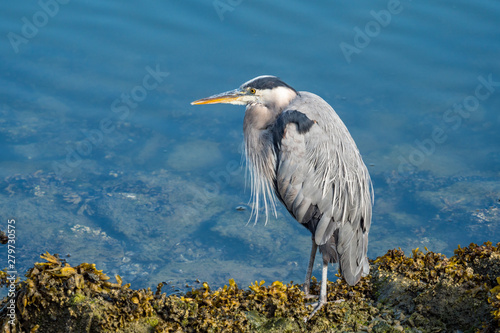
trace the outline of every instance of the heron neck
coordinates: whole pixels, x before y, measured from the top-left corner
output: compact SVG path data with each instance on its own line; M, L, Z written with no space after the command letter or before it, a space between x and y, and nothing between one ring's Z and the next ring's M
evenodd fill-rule
M255 103L257 104L251 104L247 106L244 119L244 131L248 131L250 129L262 130L266 129L269 125L273 123L281 111L271 109L264 105Z
M250 178L252 205L252 215L258 220L259 205L263 204L265 209L266 221L267 223L268 212L271 211L276 215L274 190L274 181L276 177L276 158L272 143L271 137L268 129L259 128L255 126L249 126L246 120L248 115L245 115L244 133L245 147L245 155Z

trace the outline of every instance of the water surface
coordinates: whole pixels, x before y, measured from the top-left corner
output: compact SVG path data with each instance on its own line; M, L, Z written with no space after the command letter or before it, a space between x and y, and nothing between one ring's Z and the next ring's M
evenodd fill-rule
M195 107L188 104L193 100L234 88L257 75L273 73L297 89L314 92L329 102L345 122L356 141L374 181L376 199L370 237L369 257L373 258L392 248L410 249L419 247L451 255L458 244L499 240L500 158L500 67L498 59L500 52L499 4L492 1L363 1L359 2L243 1L144 2L91 0L83 2L73 1L44 9L38 2L4 2L1 6L0 101L0 228L5 231L8 217L17 219L16 263L19 273L28 269L43 251L60 254L73 264L93 262L110 274L118 274L135 287L147 287L166 280L179 287L198 279L219 287L232 277L243 287L255 280L302 281L306 270L311 236L279 206L277 219L247 224L250 213L241 160L243 107L223 105ZM319 275L319 260L313 274Z

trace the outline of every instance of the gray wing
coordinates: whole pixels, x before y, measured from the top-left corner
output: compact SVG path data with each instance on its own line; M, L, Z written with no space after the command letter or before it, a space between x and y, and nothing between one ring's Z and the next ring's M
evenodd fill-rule
M278 197L294 217L311 231L314 239L325 259L332 262L339 262L341 271L348 283L352 285L358 282L362 274L368 274L369 268L366 256L373 201L372 186L368 171L352 138L344 124L332 108L319 96L305 92L301 93L280 116L273 130L273 134L277 160L275 189Z

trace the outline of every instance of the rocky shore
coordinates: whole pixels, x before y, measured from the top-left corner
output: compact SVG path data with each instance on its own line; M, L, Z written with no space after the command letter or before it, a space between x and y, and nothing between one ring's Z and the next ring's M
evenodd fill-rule
M304 321L312 309L305 301L299 284L257 281L247 288L242 288L232 279L222 288L212 289L207 282L201 282L188 293L168 295L162 291L163 283L159 284L156 290L133 290L117 274L113 280L93 264L84 263L73 267L56 255L46 253L40 257L44 260L35 264L26 274L26 279L11 284L5 271L0 272L1 287L15 289L15 298L5 297L0 303L0 321L2 332L391 332L498 332L500 319L500 245L487 242L482 245L471 244L467 247L458 247L450 259L439 253L416 249L408 256L399 249L392 250L372 261L371 274L354 287L350 287L341 279L328 284L328 304L309 321ZM319 285L313 280L313 293L319 293ZM15 299L15 310L11 303L11 299Z

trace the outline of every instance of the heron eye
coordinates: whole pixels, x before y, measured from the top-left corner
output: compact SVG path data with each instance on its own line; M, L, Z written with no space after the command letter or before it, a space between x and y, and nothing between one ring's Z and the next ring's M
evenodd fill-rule
M257 91L253 88L251 88L250 91L251 94L255 94L256 92Z

